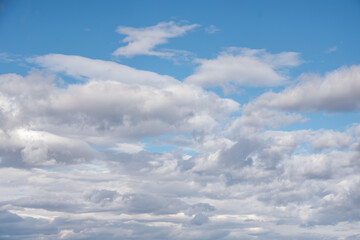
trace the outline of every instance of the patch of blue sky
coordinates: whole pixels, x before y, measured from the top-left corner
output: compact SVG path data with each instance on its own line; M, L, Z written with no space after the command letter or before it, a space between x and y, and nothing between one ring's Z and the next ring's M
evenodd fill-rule
M24 76L32 69L32 66L22 59L23 56L17 55L12 54L7 52L1 52L1 49L0 52L0 74L16 73L21 75Z
M83 84L84 82L83 80L75 79L77 78L69 77L68 75L59 73L61 74L57 74L55 81L56 86L59 88L66 88L70 85L77 84Z
M194 66L190 59L189 61L181 59L181 56L176 58L176 56L172 59L161 58L152 56L145 56L139 55L141 56L136 56L132 58L120 57L113 57L112 60L117 62L137 69L155 72L162 75L168 75L180 81L181 81L193 73L193 68ZM113 50L114 50L118 47L124 45L119 43ZM181 39L186 38L186 37L181 37Z
M145 146L144 149L150 152L157 152L161 153L168 152L177 151L181 151L189 155L193 155L197 153L194 149L189 148L182 146L176 146L176 144L170 144L171 141L166 141L174 137L181 136L181 137L185 137L187 139L191 139L193 135L189 134L163 134L163 135L156 137L150 137L142 140L141 143Z
M0 46L6 46L7 51L29 55L53 53L74 54L93 58L109 59L123 37L115 32L116 27L120 25L136 27L142 27L154 25L162 21L180 21L185 20L190 23L200 24L202 28L188 33L180 39L171 39L169 43L158 47L185 50L195 53L198 58L213 58L226 47L232 46L254 48L264 48L273 53L284 51L294 51L302 53L303 59L312 60L320 55L319 63L321 67L321 59L326 60L329 54L321 56L328 49L341 42L342 55L333 59L335 65L343 65L343 60L350 61L355 58L359 59L357 52L352 46L356 46L360 33L354 29L355 23L360 21L358 14L359 4L355 1L290 1L229 1L220 5L215 1L207 1L206 8L201 2L185 1L178 2L156 1L156 14L148 9L153 9L154 3L150 1L136 1L126 2L127 8L122 7L123 1L112 1L102 4L98 4L94 1L86 1L87 8L83 9L84 1L34 1L8 1L6 7L3 11L5 21L0 26ZM207 34L204 29L213 24L221 30L214 34ZM104 12L100 21L95 17ZM316 70L316 66L312 64L310 68ZM320 69L327 70L326 64Z
M314 152L313 149L308 142L304 142L298 146L295 150L295 153L293 154L299 155L303 155L312 154Z
M180 148L172 145L162 144L157 145L149 143L148 143L144 149L150 152L161 153L176 151L180 150ZM145 142L147 141L143 141L141 142Z
M330 129L338 131L345 131L346 129L359 122L360 118L360 113L356 112L329 113L325 112L318 112L316 113L303 113L302 116L308 120L304 122L294 123L287 126L281 128L281 130L290 131L306 129L313 130L326 129Z
M101 147L95 146L91 146L91 148L97 151L105 152L106 151L115 151L113 149Z

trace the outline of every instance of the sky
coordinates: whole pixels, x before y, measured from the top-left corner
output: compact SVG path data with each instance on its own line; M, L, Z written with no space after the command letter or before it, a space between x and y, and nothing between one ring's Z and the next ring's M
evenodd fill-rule
M191 1L139 0L109 1L1 0L0 8L0 240L95 239L183 239L266 240L296 239L360 240L360 2L355 0L253 1Z

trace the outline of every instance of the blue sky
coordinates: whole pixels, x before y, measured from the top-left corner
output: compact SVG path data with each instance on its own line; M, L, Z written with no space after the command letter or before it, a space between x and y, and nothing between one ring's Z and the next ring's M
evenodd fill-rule
M300 52L306 63L293 70L295 78L299 73L308 72L324 73L345 64L349 65L358 63L359 50L355 47L360 34L356 27L360 22L358 1L291 1L230 1L220 4L215 1L200 2L196 4L190 1L131 1L124 2L110 1L100 4L96 1L37 1L33 2L25 1L3 1L1 25L1 51L27 56L54 53L72 54L108 60L112 58L110 53L117 47L123 36L116 33L115 29L120 25L136 27L142 27L155 25L159 22L174 20L200 24L202 28L188 33L185 38L171 39L165 47L190 51L202 58L207 58L215 56L226 47L235 46L256 49L264 48L271 52L291 51ZM159 65L156 70L161 73L166 73L166 64L173 65L167 61L156 62L156 66L148 66L153 60L138 58L140 59L121 59L121 61L143 69L147 67L153 70ZM186 75L182 75L173 67L169 73L176 74L181 78L187 76L192 69L189 65L177 67L186 70ZM206 34L204 28L213 25L221 31L211 35ZM332 48L337 50L327 54Z
M0 239L305 239L360 239L360 177L360 47L360 1L354 1L131 1L4 1L0 1L0 177Z

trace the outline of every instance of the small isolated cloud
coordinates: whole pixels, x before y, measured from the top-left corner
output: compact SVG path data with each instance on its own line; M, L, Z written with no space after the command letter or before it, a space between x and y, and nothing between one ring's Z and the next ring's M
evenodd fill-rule
M161 22L154 26L147 27L143 28L137 28L121 26L117 28L117 32L126 36L122 41L123 43L127 43L127 45L119 48L112 54L115 56L119 56L132 57L136 55L144 55L164 57L172 57L175 53L171 51L159 51L153 50L156 46L167 43L168 39L178 37L184 35L188 31L200 26L196 24L186 25L180 25L176 23L171 21L172 22Z
M194 74L188 77L185 81L192 84L208 87L220 86L226 89L226 87L230 85L241 86L274 86L283 84L287 79L286 72L286 68L298 66L300 63L299 53L293 52L283 52L276 54L271 54L262 49L234 48L230 48L229 51L223 52L215 59L199 59L195 60L201 65L196 69Z
M209 25L211 26L206 27L205 30L207 33L212 34L216 33L217 32L221 30L219 29L214 25Z

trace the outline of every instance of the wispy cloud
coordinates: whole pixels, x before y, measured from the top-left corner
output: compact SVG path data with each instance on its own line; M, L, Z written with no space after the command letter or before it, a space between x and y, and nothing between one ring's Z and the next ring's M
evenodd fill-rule
M214 25L209 25L211 26L206 27L205 30L207 33L212 34L216 33L217 32L221 30L219 29Z
M338 48L337 44L336 46L331 47L328 49L327 49L326 53L329 53L336 52Z
M0 54L0 62L16 62L16 61L18 62L23 60L19 55L15 55L10 53L2 52Z
M142 28L138 28L128 27L122 26L118 27L116 31L120 34L126 35L122 42L128 45L119 48L112 54L115 56L119 56L132 57L138 55L146 55L164 57L170 57L174 56L175 52L168 51L154 50L156 46L164 44L168 42L168 39L178 37L184 35L188 31L200 26L197 24L185 25L181 25L171 21L172 22L163 22L156 24L158 25Z

